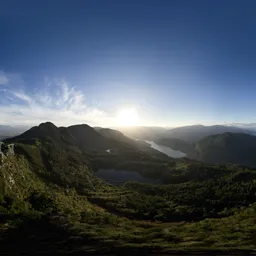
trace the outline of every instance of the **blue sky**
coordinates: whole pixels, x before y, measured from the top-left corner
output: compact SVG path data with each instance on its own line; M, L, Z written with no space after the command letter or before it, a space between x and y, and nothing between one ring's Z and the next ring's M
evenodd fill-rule
M79 123L108 126L122 125L117 120L118 113L124 109L136 109L140 125L176 126L190 124L205 124L241 122L256 122L255 84L256 78L256 1L217 0L213 1L198 0L124 1L101 0L22 1L2 0L0 11L0 124L36 124L48 120L60 125Z

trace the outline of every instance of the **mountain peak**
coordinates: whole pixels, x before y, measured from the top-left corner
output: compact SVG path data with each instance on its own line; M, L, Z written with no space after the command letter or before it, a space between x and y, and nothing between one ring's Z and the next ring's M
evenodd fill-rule
M57 128L57 126L56 126L51 122L48 121L40 124L39 125L38 127L48 127Z
M69 128L85 128L94 129L92 127L86 124L75 124L77 125L73 125L66 127Z

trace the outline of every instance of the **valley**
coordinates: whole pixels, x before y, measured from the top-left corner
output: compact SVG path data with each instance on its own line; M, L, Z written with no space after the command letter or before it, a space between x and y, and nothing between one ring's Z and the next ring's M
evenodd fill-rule
M159 150L173 158L181 158L183 157L203 162L207 164L233 164L245 166L252 168L256 168L256 159L254 153L256 149L256 137L254 131L247 129L234 126L226 126L216 125L212 126L194 125L162 130L155 134L149 132L145 132L146 128L144 127L141 133L139 128L137 132L131 130L127 133L132 139L135 133L136 139L145 140L145 133L148 140L154 149ZM152 127L147 130L151 131Z

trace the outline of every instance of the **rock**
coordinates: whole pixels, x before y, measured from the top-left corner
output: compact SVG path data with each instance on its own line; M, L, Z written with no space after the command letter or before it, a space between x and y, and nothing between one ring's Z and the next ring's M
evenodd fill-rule
M5 160L7 156L10 156L15 154L14 151L14 144L9 144L7 145L2 142L0 142L0 166L3 165Z
M8 156L13 155L14 155L14 144L8 144L7 147L8 148L7 151L6 155Z
M4 161L6 157L3 152L0 152L0 166L4 164Z

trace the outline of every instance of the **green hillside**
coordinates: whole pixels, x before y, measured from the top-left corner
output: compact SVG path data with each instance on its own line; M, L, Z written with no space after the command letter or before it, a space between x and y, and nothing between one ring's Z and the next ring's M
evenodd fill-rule
M193 159L207 163L214 164L234 164L246 166L254 168L256 167L256 160L255 156L256 146L256 136L243 133L223 133L221 134L213 135L206 137L199 141L195 143L190 143L179 139L171 138L162 138L155 141L157 144L167 146L175 150L178 150L186 153L188 158Z
M49 174L51 182L47 181L39 175L35 174L29 163L23 158L17 157L10 157L4 167L1 167L1 205L0 209L1 219L0 231L2 252L13 252L19 248L20 252L33 254L40 249L44 254L57 253L67 253L98 252L125 252L136 249L146 254L150 252L169 252L179 250L193 250L200 251L245 249L247 250L255 248L254 236L255 232L255 220L256 206L252 205L246 208L241 204L239 208L235 208L228 204L224 206L227 200L240 202L249 199L242 195L253 184L246 181L244 186L240 189L241 180L237 181L237 174L229 175L230 180L225 181L230 184L232 180L236 185L228 187L216 181L214 186L207 187L207 182L182 185L156 186L128 183L122 187L111 186L95 178L88 168L84 167L79 169L75 175L70 168L68 179L75 181L68 186L59 186L53 177ZM223 209L216 218L210 205L209 194L212 198L213 202L227 191L230 192L222 200ZM196 209L197 202L206 206L202 213L207 214L207 204L212 218L207 218ZM16 249L11 246L13 239L18 240ZM190 191L194 189L202 192L193 196ZM216 191L216 195L211 195L212 189ZM190 222L191 217L196 222ZM253 172L251 177L256 177ZM237 194L242 199L236 198ZM220 187L225 188L223 192ZM222 180L226 180L223 175ZM203 197L207 201L202 201ZM163 219L159 223L158 219Z
M247 166L256 167L256 160L255 156L256 148L256 137L252 135L245 134L239 133L226 133L222 134L210 136L196 143L194 152L189 155L189 157L194 158L201 161L209 163L229 163L243 165Z
M234 126L214 125L210 126L196 125L190 125L192 126L187 126L177 127L166 131L163 137L167 138L178 139L188 142L193 143L201 140L209 136L226 133L230 132L231 133L242 133L249 134L253 133L249 130L247 130Z
M137 161L125 161L125 155L116 153L108 164L122 165L124 169L131 167L143 168L143 173L157 176L162 175L166 185L153 185L134 182L128 182L122 186L113 186L95 177L93 170L97 164L104 166L106 158L102 157L100 151L88 153L80 147L69 143L75 140L72 136L65 135L69 142L65 141L57 131L55 126L48 125L41 128L39 135L35 132L14 138L16 156L8 156L0 167L0 240L1 252L11 254L18 250L19 254L34 255L39 251L43 254L58 254L81 255L85 253L120 253L124 254L137 253L144 255L166 253L181 251L201 251L205 254L210 251L228 251L232 254L237 250L244 253L256 248L256 231L255 227L256 199L256 172L238 167L228 166L206 165L183 160L176 163L160 160L146 154ZM16 247L12 246L13 241L17 241ZM106 152L106 156L112 155Z

